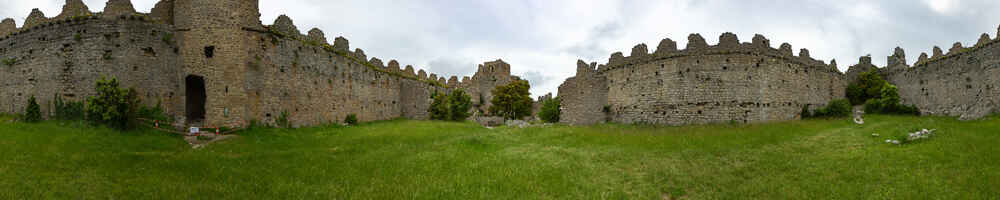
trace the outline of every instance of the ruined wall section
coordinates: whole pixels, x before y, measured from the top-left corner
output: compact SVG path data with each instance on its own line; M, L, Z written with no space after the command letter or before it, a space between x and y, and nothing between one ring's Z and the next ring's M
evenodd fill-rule
M308 35L303 35L287 16L280 16L275 23L264 30L248 30L252 35L247 46L252 47L249 53L250 58L247 62L246 84L249 98L247 105L251 119L273 124L283 111L288 114L289 120L296 126L304 126L342 122L347 115L356 114L360 121L388 120L403 117L413 119L427 119L431 93L436 91L446 93L451 91L435 80L417 77L411 65L402 70L397 61L391 60L387 66L378 58L368 59L360 48L350 53L348 40L340 36L335 39L334 45L328 44L322 31L318 29L311 29Z
M605 122L606 113L604 108L608 103L608 82L604 75L597 72L596 63L589 65L580 60L578 63L576 76L569 78L562 84L558 88L558 94L561 101L561 109L560 122L576 125L592 124Z
M455 83L451 84L463 89L464 89L471 98L473 105L484 111L488 111L488 108L492 106L492 102L493 96L492 91L498 86L506 85L518 79L514 76L511 75L510 65L502 60L498 60L484 63L479 65L476 72L471 78L465 79L460 83ZM451 82L458 82L457 77L453 77L454 81L448 81Z
M1000 100L1000 69L1000 40L990 38L985 33L975 46L966 48L959 43L955 44L947 54L943 54L937 46L933 57L928 58L924 53L912 68L904 63L892 62L885 68L879 69L880 74L888 81L898 87L902 103L906 104L915 105L925 114L933 115L956 116L962 119L977 119L998 111ZM897 49L894 56L890 56L890 60L904 56L902 49Z
M123 87L133 87L137 89L144 104L152 106L160 102L168 114L183 114L183 99L177 91L183 91L177 81L183 74L177 66L179 59L175 42L163 39L174 32L172 28L164 24L157 24L137 19L101 18L92 15L91 17L61 20L51 20L33 27L19 30L6 37L0 37L0 59L11 60L10 65L0 63L0 97L0 113L22 113L28 98L33 95L38 99L44 113L50 113L53 96L57 94L68 100L83 101L85 97L95 95L94 87L96 81L103 77L119 79Z
M671 40L665 39L654 54L649 54L644 45L637 45L629 58L620 53L613 54L607 65L598 67L598 75L607 79L607 95L608 117L612 122L627 123L644 123L676 125L730 122L751 123L768 121L798 119L803 106L817 107L826 105L830 100L843 98L846 83L842 74L832 66L810 58L808 50L802 49L797 57L792 54L791 45L782 44L780 49L771 48L768 40L762 36L756 36L752 43L740 43L734 34L726 33L721 36L719 45L709 46L699 34L690 35L687 49L678 51ZM560 99L588 99L594 97L575 97L584 94L571 92L564 94L561 86ZM577 116L567 116L567 121L594 122L593 116L587 116L583 119L573 119ZM570 100L565 106L574 106L572 102L580 100ZM587 106L587 110L594 110L594 106Z

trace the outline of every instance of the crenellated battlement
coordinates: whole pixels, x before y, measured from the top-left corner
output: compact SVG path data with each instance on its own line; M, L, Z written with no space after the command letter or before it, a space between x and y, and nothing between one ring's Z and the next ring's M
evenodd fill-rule
M818 70L824 70L833 72L838 71L826 64L822 61L811 58L810 54L808 49L800 49L798 56L793 55L791 44L783 43L778 50L770 47L770 41L764 36L757 34L753 39L753 43L741 43L736 35L732 33L725 33L720 36L719 44L715 45L707 45L700 34L690 34L687 49L677 50L675 42L669 38L662 39L658 48L653 54L648 54L644 44L640 44L633 47L631 55L627 57L620 52L616 52L611 55L608 61L606 68L600 68L601 72L656 61L694 56L739 54L754 55L762 55Z

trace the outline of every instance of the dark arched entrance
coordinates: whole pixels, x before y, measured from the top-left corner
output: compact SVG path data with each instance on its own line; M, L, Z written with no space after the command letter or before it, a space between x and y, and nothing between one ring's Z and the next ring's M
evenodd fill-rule
M199 122L205 120L205 106L207 98L205 86L205 81L203 77L194 75L189 75L185 78L186 90L186 115L189 122Z

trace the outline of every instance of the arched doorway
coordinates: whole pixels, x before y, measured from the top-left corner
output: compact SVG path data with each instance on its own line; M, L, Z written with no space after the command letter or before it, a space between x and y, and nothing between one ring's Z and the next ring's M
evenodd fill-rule
M207 98L205 86L205 81L203 77L194 75L189 75L185 78L186 90L186 116L189 122L202 122L205 118L205 106Z

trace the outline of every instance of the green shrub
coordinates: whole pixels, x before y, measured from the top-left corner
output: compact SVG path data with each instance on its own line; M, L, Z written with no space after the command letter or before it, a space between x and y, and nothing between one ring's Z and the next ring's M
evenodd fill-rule
M358 119L356 114L350 114L346 116L344 122L345 123L349 125L357 125L358 123Z
M87 119L97 124L102 124L116 129L123 130L133 128L136 123L137 114L139 109L139 101L137 93L134 89L125 89L119 88L119 83L117 79L113 78L109 80L102 78L96 84L97 96L89 97L87 103Z
M900 98L898 92L898 88L886 82L882 88L881 86L880 98L876 99L870 99L865 102L865 113L882 114L909 115L920 115L920 111L916 106L908 105L904 105L900 103Z
M37 102L36 98L33 96L31 96L28 101L28 103L25 110L24 119L27 122L32 123L36 123L42 121L42 118L40 110L40 106Z
M291 126L291 124L289 120L288 119L289 113L286 111L282 111L282 112L276 120L277 121L275 121L278 127L285 128L290 128Z
M845 91L848 98L852 105L863 105L867 100L880 98L882 88L888 82L881 78L877 71L874 69L868 72L864 72L859 75L857 80L849 85Z
M825 107L818 109L812 113L809 112L808 107L804 107L802 111L803 113L802 118L826 118L849 117L852 111L852 107L849 100L843 99L839 99L830 101Z
M151 120L155 120L169 124L173 122L173 118L165 113L159 101L155 107L150 107L142 106L139 111L139 117Z
M491 101L492 105L489 109L489 112L494 115L502 116L507 119L521 119L526 116L530 116L532 111L533 101L530 96L530 86L527 81L519 80L506 85L498 86L492 91L493 97Z
M448 96L447 106L449 115L447 120L454 121L465 121L470 115L469 111L471 107L471 97L465 93L464 89L457 89Z
M80 101L75 102L73 101L66 101L61 98L60 95L56 94L53 101L54 114L53 118L60 120L81 120L85 119L85 115L84 102Z
M434 91L431 96L432 100L428 111L430 115L431 120L446 120L449 114L448 109L447 99L446 95L438 93L437 91Z
M167 33L163 35L161 39L164 43L168 43L169 44L173 42L173 37L174 37L173 33Z
M538 114L539 117L542 121L550 123L555 123L559 122L561 113L560 109L561 105L561 101L558 97L553 99L547 100L541 103L543 104Z
M7 66L12 66L16 64L17 63L17 59L15 58L6 58L2 60L3 64Z
M432 94L432 101L428 111L432 120L463 121L464 121L471 115L470 111L472 107L471 97L462 89L457 89L449 94L443 94L436 91Z

